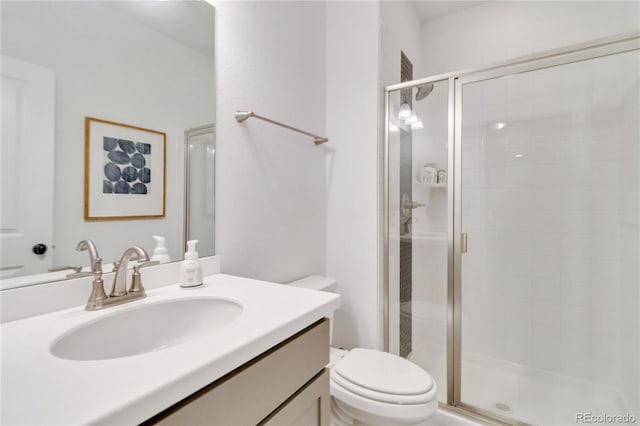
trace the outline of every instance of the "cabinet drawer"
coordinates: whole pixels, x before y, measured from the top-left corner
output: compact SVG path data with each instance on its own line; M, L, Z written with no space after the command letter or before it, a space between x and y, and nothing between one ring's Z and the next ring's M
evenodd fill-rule
M324 319L317 322L218 380L149 420L144 424L173 425L254 425L258 424L321 371L329 363L329 320Z
M323 369L325 370L308 383L259 425L260 426L330 426L330 404L329 381L330 373L328 369Z

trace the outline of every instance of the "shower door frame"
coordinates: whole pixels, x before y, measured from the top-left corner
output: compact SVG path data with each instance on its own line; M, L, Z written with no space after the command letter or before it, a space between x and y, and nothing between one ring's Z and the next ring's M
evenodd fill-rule
M389 191L389 125L390 97L392 92L425 84L448 80L448 171L451 178L447 193L448 218L447 235L447 404L439 404L443 408L486 421L517 426L528 425L515 419L497 414L463 402L461 398L462 366L462 308L461 303L462 287L461 266L463 253L462 214L462 99L463 85L496 78L549 68L636 50L640 50L640 33L628 33L523 57L482 68L458 71L392 85L384 87L384 116L382 188L383 216L382 224L383 246L383 296L382 300L383 324L383 350L389 352L389 284L390 280L389 249Z

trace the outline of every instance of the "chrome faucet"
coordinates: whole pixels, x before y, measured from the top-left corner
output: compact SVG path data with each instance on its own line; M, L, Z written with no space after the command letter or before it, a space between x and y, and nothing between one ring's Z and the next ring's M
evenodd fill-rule
M109 297L121 297L127 295L126 283L128 264L132 257L136 257L141 266L149 262L149 257L146 251L142 248L138 246L133 246L125 250L119 262L114 262L114 267L113 272L115 272L115 276L112 288ZM142 289L143 293L144 289Z
M117 305L146 297L146 293L142 284L139 269L143 267L154 265L160 263L156 261L149 261L149 257L145 250L136 246L126 249L119 262L115 262L113 271L115 275L112 289L109 296L106 295L102 278L102 259L98 256L93 243L89 240L83 240L78 245L78 250L89 250L92 260L92 272L88 273L80 273L76 276L94 275L93 285L91 294L84 309L91 311ZM129 261L135 256L139 263L133 267L132 282L128 291L126 285L127 267Z
M77 244L76 251L89 251L90 259L91 272L94 273L99 271L101 274L101 265L102 259L99 257L97 249L95 245L92 240L86 239L88 240L82 240Z
M67 269L72 269L76 272L67 275L67 278L76 278L94 275L94 276L102 274L102 259L99 257L97 249L93 241L88 239L86 240L82 240L77 244L76 251L89 251L91 272L82 272L82 267L69 266L65 266L50 268L49 271L61 271Z

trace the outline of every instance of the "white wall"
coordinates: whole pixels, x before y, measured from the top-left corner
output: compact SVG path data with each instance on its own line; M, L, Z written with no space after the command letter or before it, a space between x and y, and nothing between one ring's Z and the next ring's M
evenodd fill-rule
M424 76L422 48L422 23L419 18L412 3L407 1L380 1L381 30L381 50L380 71L382 88L392 84L400 83L400 51L404 52L412 62L414 78Z
M496 1L485 3L442 18L426 22L423 26L423 61L425 73L422 77L469 68L474 68L521 56L617 34L638 31L640 19L640 3L636 1Z
M379 67L379 6L377 2L327 2L326 7L326 100L327 134L332 139L326 152L327 182L326 274L337 278L339 291L343 297L342 306L335 316L334 343L347 347L358 346L376 348L381 346L381 307L379 303L378 248L378 173Z
M311 274L325 274L325 152L341 142L329 133L330 143L316 147L308 137L253 118L241 124L234 120L234 110L248 110L320 135L328 134L325 124L325 4L321 2L216 1L216 54L217 88L216 253L223 258L223 272L278 282L286 282Z
M211 59L99 3L75 2L7 2L3 6L3 53L53 69L56 73L55 244L54 261L57 265L88 264L87 254L74 251L77 241L89 238L94 240L105 263L117 259L126 246L140 245L151 251L155 245L152 235L164 235L167 239L167 246L173 259L182 257L183 189L183 132L187 128L210 123L215 116L213 63ZM167 158L166 217L161 219L86 222L83 217L84 147L84 116L90 116L167 132ZM10 10L13 19L6 19Z

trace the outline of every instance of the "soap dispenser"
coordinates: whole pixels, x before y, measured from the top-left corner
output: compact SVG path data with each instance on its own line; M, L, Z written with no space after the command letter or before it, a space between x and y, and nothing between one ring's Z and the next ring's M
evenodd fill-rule
M187 250L185 254L185 258L181 265L180 274L180 286L184 288L195 287L199 286L203 284L202 275L202 270L200 265L198 252L196 250L196 245L199 240L189 240L187 243Z
M153 237L156 241L156 246L154 250L153 255L151 258L151 261L157 261L160 263L166 263L171 262L171 258L168 254L168 251L165 245L165 238L161 236L154 235Z

